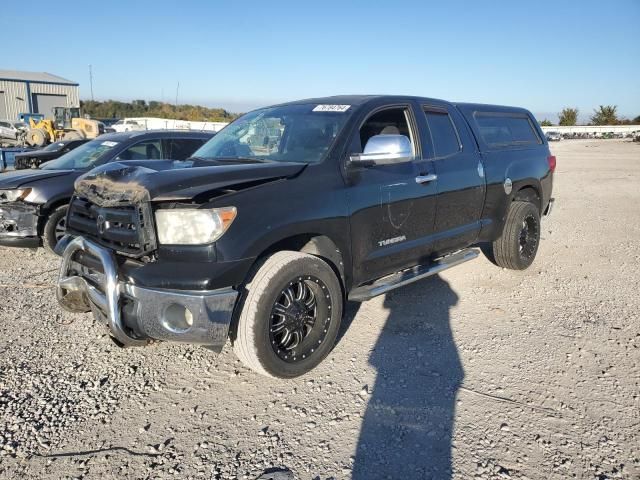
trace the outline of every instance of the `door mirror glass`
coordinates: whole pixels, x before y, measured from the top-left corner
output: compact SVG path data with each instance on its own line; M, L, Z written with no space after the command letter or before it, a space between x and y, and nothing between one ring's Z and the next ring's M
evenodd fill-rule
M399 134L382 134L376 135L369 138L365 146L363 153L351 155L350 160L351 162L362 165L377 165L394 164L412 161L414 158L411 141L407 136Z

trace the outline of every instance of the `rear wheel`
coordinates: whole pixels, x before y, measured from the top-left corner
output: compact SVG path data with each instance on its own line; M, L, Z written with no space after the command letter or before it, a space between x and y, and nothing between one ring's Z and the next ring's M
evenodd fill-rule
M261 374L278 378L293 378L308 372L320 363L333 348L342 317L343 301L341 285L335 273L327 263L318 257L297 252L284 251L273 254L262 263L246 286L241 299L233 344L235 353L246 366Z
M533 203L525 201L515 201L511 203L501 237L492 243L492 255L496 264L502 267L517 270L527 269L534 261L540 242L540 214L538 209Z
M53 253L58 242L64 235L66 231L66 221L67 205L59 207L52 212L44 226L43 237L43 245L48 252Z

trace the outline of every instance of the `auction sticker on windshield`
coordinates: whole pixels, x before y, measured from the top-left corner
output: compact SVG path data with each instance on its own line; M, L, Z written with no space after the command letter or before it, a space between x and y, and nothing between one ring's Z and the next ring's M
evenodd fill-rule
M119 143L118 142L110 141L104 141L100 144L102 145L110 147L114 147L115 146Z
M311 111L316 112L346 112L350 107L350 105L340 105L324 104L320 104L322 105L318 105Z

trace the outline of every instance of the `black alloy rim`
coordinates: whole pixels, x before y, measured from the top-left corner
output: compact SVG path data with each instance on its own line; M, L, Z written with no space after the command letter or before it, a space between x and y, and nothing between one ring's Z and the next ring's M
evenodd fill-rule
M524 218L519 235L519 252L522 258L529 259L535 252L537 247L539 234L538 223L536 219L532 214Z
M318 278L311 276L300 276L288 283L277 296L272 308L269 324L269 335L270 343L274 351L279 358L289 363L294 363L302 361L308 358L319 348L326 338L331 320L331 299L326 285Z

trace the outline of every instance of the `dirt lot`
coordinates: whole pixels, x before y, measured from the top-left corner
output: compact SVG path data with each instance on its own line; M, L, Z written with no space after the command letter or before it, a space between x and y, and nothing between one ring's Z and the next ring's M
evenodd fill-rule
M556 211L543 224L543 243L534 266L525 272L502 271L483 258L350 309L345 332L330 357L311 374L293 381L273 381L256 375L239 364L228 347L219 357L204 349L165 344L143 349L118 349L89 317L64 314L57 306L52 288L58 261L42 252L0 249L0 478L255 478L270 467L287 467L300 479L514 478L547 479L584 478L640 478L640 150L640 144L610 140L606 141L564 141L551 146L559 159L555 185Z

